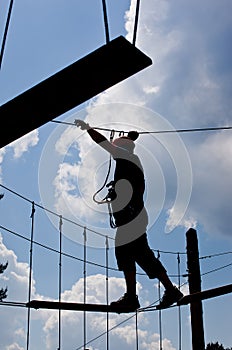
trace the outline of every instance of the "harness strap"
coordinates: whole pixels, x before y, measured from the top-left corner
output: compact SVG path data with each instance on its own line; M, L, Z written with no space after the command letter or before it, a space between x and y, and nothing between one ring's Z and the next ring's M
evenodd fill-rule
M115 223L113 216L113 214L111 209L110 202L107 202L108 206L108 210L110 219L110 224L111 228L116 228L117 226Z

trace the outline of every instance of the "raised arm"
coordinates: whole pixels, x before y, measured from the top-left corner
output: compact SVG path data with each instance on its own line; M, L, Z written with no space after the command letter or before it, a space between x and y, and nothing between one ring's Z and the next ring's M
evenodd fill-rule
M114 146L111 142L107 140L107 138L97 131L95 129L91 128L91 126L83 121L84 120L75 120L74 123L77 127L79 127L83 130L87 130L88 133L93 140L95 142L101 146L101 147L114 156L115 156L117 148L118 147Z

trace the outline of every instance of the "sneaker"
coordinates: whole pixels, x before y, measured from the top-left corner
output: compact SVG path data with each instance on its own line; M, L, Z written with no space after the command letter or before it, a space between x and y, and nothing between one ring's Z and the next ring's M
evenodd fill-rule
M180 292L178 288L174 287L171 289L165 290L164 294L161 300L159 305L156 306L156 309L161 309L166 308L170 306L174 303L180 300L184 295Z
M110 306L115 309L122 309L126 312L132 312L137 310L140 306L139 300L137 295L133 296L129 296L126 292L123 296L116 301L111 302Z

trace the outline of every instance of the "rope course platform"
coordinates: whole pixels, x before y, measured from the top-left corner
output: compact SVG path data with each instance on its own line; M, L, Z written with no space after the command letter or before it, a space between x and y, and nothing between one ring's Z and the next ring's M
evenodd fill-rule
M48 301L36 300L32 300L26 304L27 307L37 309L49 309L60 310L81 311L98 312L102 312L107 313L105 312L118 313L126 313L135 312L135 311L125 307L113 307L109 305L103 304L92 304L84 303L64 302Z
M0 108L0 114L1 120L11 120L14 127L10 129L6 124L2 124L0 143L0 148L5 146L35 129L50 121L100 93L112 86L126 79L152 64L152 60L121 35L82 58L68 66L17 96L4 104Z

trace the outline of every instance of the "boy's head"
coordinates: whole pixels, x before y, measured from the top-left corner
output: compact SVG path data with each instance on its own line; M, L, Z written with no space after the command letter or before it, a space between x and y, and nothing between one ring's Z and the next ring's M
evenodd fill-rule
M138 137L139 136L138 132L134 131L130 131L127 136L122 136L118 138L116 138L113 142L113 144L119 147L123 148L127 150L131 153L133 153L135 147L135 143L134 142Z

